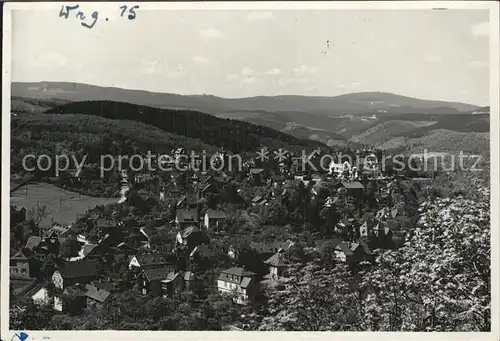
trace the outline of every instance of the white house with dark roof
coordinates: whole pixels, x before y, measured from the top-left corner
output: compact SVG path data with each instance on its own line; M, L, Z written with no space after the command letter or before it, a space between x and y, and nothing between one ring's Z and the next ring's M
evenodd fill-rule
M241 267L234 267L222 271L218 278L217 285L219 293L231 294L235 295L234 299L237 304L245 305L255 300L259 290L259 283L256 277L256 274Z
M221 223L222 223L226 220L226 216L225 212L216 210L208 209L205 214L204 219L204 227L208 229L209 228L219 229Z
M333 175L334 174L339 177L340 177L343 175L344 171L351 171L351 165L346 161L342 163L342 162L336 163L338 162L332 161L329 166L329 174Z
M270 274L271 279L276 280L277 280L283 275L283 271L288 267L289 267L289 263L285 260L283 253L283 249L281 249L273 255L264 262L269 268Z

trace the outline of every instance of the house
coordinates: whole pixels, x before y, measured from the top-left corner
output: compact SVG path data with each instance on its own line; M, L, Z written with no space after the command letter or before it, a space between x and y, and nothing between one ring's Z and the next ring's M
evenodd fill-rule
M22 222L26 220L27 214L26 208L22 207L17 207L11 204L10 209L10 220L12 225L17 224Z
M278 186L282 185L285 180L285 177L283 175L279 174L274 174L276 175L272 175L271 178L273 185L273 187L277 188Z
M63 227L62 225L56 224L54 226L53 224L51 231L53 231L56 233L57 237L65 237L67 236L69 231L70 231L70 227L69 226Z
M335 253L335 249L342 241L342 240L335 238L331 238L333 239L329 239L317 240L315 242L315 249L322 257L333 258L336 256Z
M176 239L178 245L182 245L187 246L189 252L197 246L204 244L210 244L210 239L206 233L196 226L191 226L178 232Z
M165 188L161 188L159 192L159 200L161 201L165 201L166 197L166 192Z
M279 251L265 261L264 263L269 267L271 279L276 280L277 280L283 275L283 271L287 268L289 267L289 266L288 262L284 259L283 251L281 248Z
M25 248L26 248L34 252L39 247L42 242L42 238L39 236L33 236L29 237L26 243Z
M335 205L339 205L343 203L343 200L338 196L330 196L326 198L324 203L324 207L328 207L329 208Z
M86 291L85 294L87 298L87 301L88 305L100 306L103 305L110 295L110 292L96 287L88 283L85 287Z
M31 289L23 296L26 298L30 298L33 302L35 306L43 306L47 305L51 303L51 296L50 292L48 288L48 283L41 283L37 285L36 285Z
M118 289L115 283L107 281L100 281L94 280L96 281L91 281L90 285L91 285L97 288L97 289L106 291L112 293L114 293L118 291Z
M368 237L370 235L369 230L368 222L365 221L359 228L359 233L360 237Z
M67 237L68 231L71 230L67 227L63 227L60 225L55 225L50 228L46 229L43 234L43 238L46 239L59 238L63 238Z
M259 290L259 284L255 273L248 271L240 267L234 267L222 271L219 276L217 283L218 291L222 293L231 294L235 295L234 299L236 303L243 305L247 304L250 302L254 302Z
M366 156L363 161L363 168L364 170L369 172L373 174L375 177L378 170L378 160L376 155L372 153Z
M231 325L227 327L226 326L227 331L243 331L245 330L238 327Z
M138 279L141 290L144 295L149 294L153 295L158 296L162 294L162 281L167 279L170 273L175 273L175 268L171 265L158 268L145 269L139 274Z
M151 174L147 173L143 173L145 174L136 174L134 178L134 182L137 183L146 183L154 181L156 177Z
M100 218L99 218L95 220L96 228L99 230L104 230L116 227L118 224L117 222L112 219Z
M257 196L252 199L252 205L254 206L258 206L267 205L268 203L268 202L265 198L260 196Z
M114 229L106 233L98 242L99 247L104 250L120 245L123 241L125 236L123 231L118 229Z
M384 248L388 247L392 244L393 240L393 233L387 223L380 222L375 226L374 231L373 231L378 241L380 247Z
M377 213L375 217L376 219L380 221L381 220L386 219L390 217L394 218L397 216L398 212L397 208L390 209L386 207L385 207L380 210Z
M303 182L306 178L308 176L304 175L294 175L294 181L299 181Z
M28 240L24 249L25 254L29 259L28 253L30 253L34 259L39 261L43 261L49 254L58 255L59 252L60 242L57 238L50 240L44 240L40 237L32 236ZM64 242L64 238L59 239Z
M110 251L114 252L116 254L122 255L126 255L131 256L131 257L137 253L137 250L132 246L128 243L122 242L116 246L110 247Z
M311 181L315 184L323 182L325 180L325 176L323 174L317 173L315 173L311 175Z
M197 198L186 195L183 195L177 202L176 207L179 208L194 209L198 207L198 200Z
M360 263L359 262L365 259L365 252L363 248L360 244L346 241L342 241L342 242L338 244L335 248L336 254L336 258L345 263L350 264Z
M346 181L341 181L341 188L345 189L345 190L352 200L353 199L358 199L362 198L364 188L363 184L357 181L348 182Z
M191 252L189 256L188 268L193 271L199 271L196 269L201 269L206 270L211 268L214 264L215 255L215 251L212 246L213 245L208 244L204 244L195 247Z
M101 249L100 245L96 244L84 244L81 249L80 254L83 258L96 259L101 257L101 253L99 252Z
M260 168L251 168L249 171L249 176L254 182L254 184L259 185L265 181L265 174L264 169Z
M204 198L210 193L214 193L217 191L215 187L208 183L209 184L198 184L196 187L196 192L198 197L200 198Z
M139 230L148 241L150 241L152 237L156 232L156 230L155 228L141 227Z
M222 211L208 209L205 214L204 219L204 224L205 228L210 229L208 228L219 230L221 226L221 225L226 219L226 214Z
M158 268L163 267L168 264L168 263L162 255L158 253L148 253L150 254L145 254L133 256L129 264L129 269L141 269Z
M179 272L174 272L172 271L167 274L167 276L165 279L161 280L161 292L164 297L171 296L183 290L184 288L184 284L185 284L183 275Z
M71 314L80 314L87 306L87 301L86 290L80 285L76 285L73 287L66 287L62 293L56 293L54 296L54 309L61 312Z
M197 256L203 259L210 260L214 257L214 252L210 244L202 244L204 245L199 245L195 247L191 253L190 252L189 258L192 259L196 256Z
M249 248L261 256L262 260L266 260L274 254L280 250L287 251L294 243L289 240L283 242L277 242L268 244L262 243L250 242Z
M341 162L338 163L334 161L332 161L329 166L329 174L334 175L338 176L336 177L341 177L346 169L349 170L350 170L350 166L348 162L343 163Z
M177 226L177 228L182 229L184 229L191 225L197 225L198 223L198 213L197 209L180 209L182 210L177 210L176 215L175 222Z
M10 278L27 279L31 278L29 259L28 258L23 250L17 252L14 256L10 258Z
M205 172L201 172L198 176L198 182L201 184L208 184L208 183L212 184L212 176L208 174Z
M181 147L174 150L172 154L173 154L175 162L178 163L180 163L182 158L183 157L187 156L186 151L185 149Z
M375 257L374 258L374 254L372 251L369 247L367 243L364 239L360 239L359 243L363 249L364 253L365 253L364 260L369 261L373 261Z
M315 197L320 196L318 195L322 192L320 191L325 188L322 183L317 183L312 186L311 191L312 195Z
M82 172L77 169L71 168L73 169L69 169L65 172L63 174L73 183L81 180L81 175Z
M52 276L52 281L56 288L63 289L67 287L71 286L77 283L86 284L93 280L97 278L97 270L96 266L94 262L86 259L72 262L65 262L61 268L55 271Z
M360 178L360 174L361 174L359 170L358 171L357 167L352 167L352 169L350 173L349 179L352 181Z
M189 290L196 291L203 288L203 280L196 275L191 271L186 271L183 276L184 280L184 288L185 290Z

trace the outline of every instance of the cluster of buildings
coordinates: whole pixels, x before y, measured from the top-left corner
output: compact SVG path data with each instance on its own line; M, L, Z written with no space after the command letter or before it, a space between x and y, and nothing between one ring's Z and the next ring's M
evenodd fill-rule
M261 285L270 281L278 281L295 260L284 255L294 244L292 240L267 244L251 243L249 248L267 268L267 274L257 273L238 263L239 254L243 251L229 245L224 252L231 260L231 266L220 271L215 283L208 283L206 278L200 275L198 267L211 268L220 252L211 243L212 238L225 230L227 222L226 212L215 209L204 210L202 215L200 202L209 195L219 193L233 178L222 170L215 172L192 172L180 179L173 174L160 182L158 177L142 173L132 174L122 172L122 185L127 187L134 186L147 186L150 182L159 182L158 200L162 201L176 197L175 218L168 228L176 230L172 243L164 252L152 251L151 243L153 234L148 228L142 227L133 236L124 234L123 222L93 214L88 219L89 223L94 225L100 236L99 240L88 240L85 236L72 233L70 227L54 226L39 236L31 236L24 247L10 259L10 279L32 280L33 284L25 290L18 290L15 295L33 299L38 304L50 304L59 312L78 313L90 305L102 305L123 286L116 264L126 264L126 272L133 274L125 280L134 283L142 295L170 296L183 290L200 291L209 286L216 286L219 292L233 295L236 303L247 304L256 300L259 296ZM264 207L274 200L284 200L287 196L287 183L300 180L309 189L311 198L320 196L325 185L335 190L324 198L324 208L355 201L362 198L365 189L360 172L347 162L331 163L327 173L294 171L293 163L281 162L271 168L251 160L245 162L244 177L254 185L268 188L266 195L255 196L247 203L249 207ZM339 223L333 228L341 234L346 231L344 239L317 240L314 249L322 256L329 256L338 261L350 264L373 260L372 247L382 245L392 238L392 232L385 222L398 214L397 210L384 208L378 212L373 221L355 221L351 218ZM385 194L390 193L392 179L385 178L377 174L378 166L372 154L368 154L364 172L370 172L372 179L387 184L383 190ZM179 159L184 150L174 150L174 160ZM46 264L52 258L56 260L51 267Z

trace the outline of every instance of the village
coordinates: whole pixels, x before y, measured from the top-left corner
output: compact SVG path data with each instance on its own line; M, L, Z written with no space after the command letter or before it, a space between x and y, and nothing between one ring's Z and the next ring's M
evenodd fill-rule
M47 229L39 228L36 235L26 233L26 242L10 259L12 304L31 304L48 307L61 314L79 315L86 309L103 306L117 293L133 288L137 295L152 297L170 297L184 291L193 292L200 300L213 290L230 297L234 303L248 309L257 309L265 299L263 293L267 287L279 288L296 266L318 258L330 263L341 263L355 269L359 263L375 265L373 249L396 249L410 237L412 230L394 224L399 215L408 215L404 208L404 198L398 202L398 188L402 182L426 183L433 178L409 178L392 170L384 173L373 152L364 150L361 154L363 162L361 170L346 161L331 162L326 172L300 170L291 153L287 152L281 162L263 162L254 158L247 160L240 172L210 171L171 172L162 175L120 170L120 201L110 210L104 207L91 209L73 224L65 226L55 223ZM248 218L264 218L263 225L283 225L278 206L296 205L298 211L311 208L295 203L297 195L304 204L315 205L322 218L315 232L309 234L311 215L303 212L290 233L288 219L283 233L238 243L238 228L246 223L232 216L235 202ZM25 209L11 206L11 224L24 224L28 218ZM175 161L188 152L179 148L172 152ZM79 180L70 169L69 181L76 184ZM163 211L153 219L151 209ZM220 157L228 159L223 149Z

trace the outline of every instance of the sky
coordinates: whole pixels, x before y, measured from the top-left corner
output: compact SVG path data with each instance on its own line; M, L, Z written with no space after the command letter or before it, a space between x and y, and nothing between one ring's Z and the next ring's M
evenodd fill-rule
M28 82L47 81L63 81L182 94L209 94L230 98L257 96L295 95L333 96L353 92L376 91L390 92L418 98L464 102L477 105L489 105L489 28L487 10L325 10L321 11L287 10L260 11L226 10L137 10L134 21L120 16L121 9L100 11L95 27L89 29L82 26L74 11L67 20L59 16L59 10L14 11L12 19L12 80ZM84 22L91 24L92 3L79 7L86 15Z

